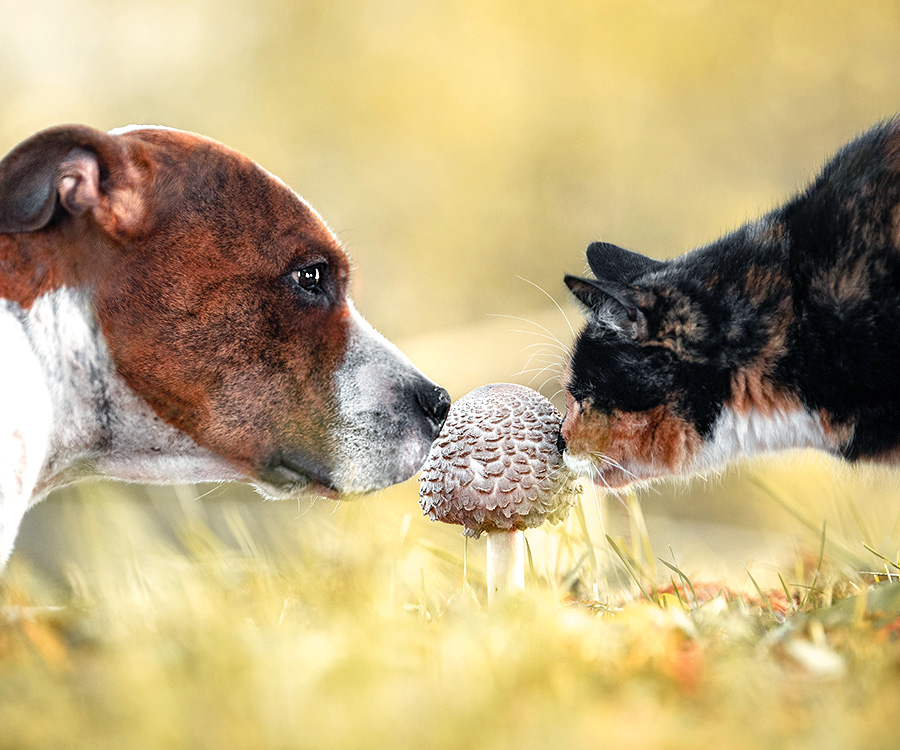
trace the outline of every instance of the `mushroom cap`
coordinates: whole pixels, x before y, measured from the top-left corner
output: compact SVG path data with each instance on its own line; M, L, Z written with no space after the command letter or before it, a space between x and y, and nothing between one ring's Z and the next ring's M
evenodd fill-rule
M562 418L550 401L532 389L519 385L500 383L478 387L452 405L442 430L433 444L420 476L420 506L431 519L464 526L468 535L475 537L486 531L533 528L548 520L555 523L564 519L575 501L574 476L565 467L557 444Z

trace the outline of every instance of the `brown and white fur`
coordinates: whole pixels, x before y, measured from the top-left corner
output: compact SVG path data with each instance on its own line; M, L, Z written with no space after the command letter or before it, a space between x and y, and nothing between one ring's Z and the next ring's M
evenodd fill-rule
M106 133L84 126L63 126L40 132L15 148L0 165L0 568L7 560L24 513L52 490L87 477L110 477L142 482L250 481L270 497L367 492L409 478L420 466L449 408L449 397L359 316L347 295L349 263L338 240L316 212L294 192L247 157L207 138L173 129L134 126Z

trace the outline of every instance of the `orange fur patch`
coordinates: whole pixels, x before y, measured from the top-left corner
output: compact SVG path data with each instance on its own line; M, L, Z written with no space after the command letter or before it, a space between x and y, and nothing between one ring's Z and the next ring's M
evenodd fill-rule
M848 445L854 437L854 427L852 423L838 423L834 422L831 414L824 409L820 409L819 418L824 433L827 439L838 449Z
M776 244L781 242L784 237L785 231L785 226L782 222L776 221L766 220L758 226L755 235L755 239L759 242L769 244Z
M770 377L776 362L784 356L787 350L787 335L794 316L789 290L789 281L781 270L764 267L754 267L749 270L744 279L743 295L753 304L760 306L773 297L780 297L774 312L767 316L767 335L753 362L735 372L731 379L731 399L725 404L741 415L752 410L769 416L776 411L789 412L803 408L797 395L785 391L774 384Z
M776 388L768 376L767 368L756 365L739 370L733 375L731 383L732 396L727 405L739 414L745 414L753 410L764 415L770 415L777 411L786 413L796 411L802 408L802 404L797 396Z
M699 451L702 441L693 426L672 412L669 406L663 405L641 412L614 411L611 415L590 410L589 405L571 403L562 427L562 434L568 451L574 456L605 457L609 463L599 458L595 462L610 486L621 486L630 482L627 474L616 468L615 462L627 468L631 466L650 467L660 473L678 473Z
M790 283L785 273L779 269L765 266L752 266L747 272L744 278L744 287L743 291L748 301L757 305L766 301L776 294L788 294Z
M872 269L870 259L867 257L858 259L854 262L849 262L828 268L813 276L810 282L810 293L814 299L823 303L838 306L856 305L869 299Z

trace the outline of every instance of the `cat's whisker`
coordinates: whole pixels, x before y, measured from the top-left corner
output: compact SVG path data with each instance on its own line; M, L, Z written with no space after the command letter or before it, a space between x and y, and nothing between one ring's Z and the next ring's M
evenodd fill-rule
M552 331L539 323L523 317L505 314L489 313L489 317L501 317L526 323L540 329L550 338L561 344L562 344L558 337L553 334ZM534 331L521 331L524 333L529 333L537 335L538 332ZM569 327L572 330L571 324Z
M536 380L547 372L549 366L545 366L545 367L531 377L529 381L529 386L532 387ZM555 375L551 375L550 377L544 380L540 387L534 389L540 391L544 384L550 380L552 380Z
M517 278L531 285L544 294L547 298L551 300L565 320L568 327L574 340L576 334L572 325L567 316L562 308L552 295L551 295L539 285L523 277L516 275Z
M552 355L552 353L536 352L529 356L529 360L526 364L526 366L530 365L535 361L541 362L548 366L559 368L561 372L563 368L563 363L559 361L559 358Z
M532 370L528 369L531 367L532 363L536 361L541 362L546 360L537 359L541 356L541 352L533 352L529 356L520 372L528 372ZM555 363L555 359L551 362L545 364L545 367L552 363Z
M555 350L549 342L536 342L538 343L524 346L520 350L522 353L529 352L529 357L539 356L541 355L551 357L554 361L558 361L562 364L567 360L560 352L560 350Z
M561 374L564 372L564 367L557 357L552 356L552 353L545 353L539 352L531 356L525 366L527 367L534 366L537 364L542 364L546 367L552 367Z
M539 367L528 367L536 357L531 357L524 368L514 375L522 375L530 373L535 373L530 379L529 385L545 373L552 372L551 376L548 380L558 377L563 373L559 367L559 363L554 361L548 362Z
M514 376L523 375L530 373L536 372L540 373L545 371L549 368L553 366L552 364L546 364L540 367L534 367L520 370L515 373L514 372Z
M544 341L540 341L524 346L523 350L539 347L548 347L551 349L557 350L564 353L568 356L568 348L556 342Z
M626 468L620 463L607 455L602 453L591 453L595 456L603 463L610 465L636 480L640 480L640 477Z
M537 390L541 392L545 386L549 383L557 379L558 379L558 373L551 373L551 375L542 382L541 386Z
M549 333L545 333L538 331L530 331L523 329L509 329L509 333L517 333L540 337L556 344L564 348L564 344L559 339L559 338Z

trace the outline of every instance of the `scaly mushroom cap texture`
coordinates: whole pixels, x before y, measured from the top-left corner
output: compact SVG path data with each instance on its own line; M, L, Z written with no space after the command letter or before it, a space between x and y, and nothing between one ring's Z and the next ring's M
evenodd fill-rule
M431 519L464 526L468 535L477 537L484 531L523 529L539 526L546 520L555 523L565 518L576 497L572 484L575 478L562 464L557 442L562 418L551 402L535 391L523 386L502 383L481 386L453 404L441 432L433 444L420 477L420 506Z

